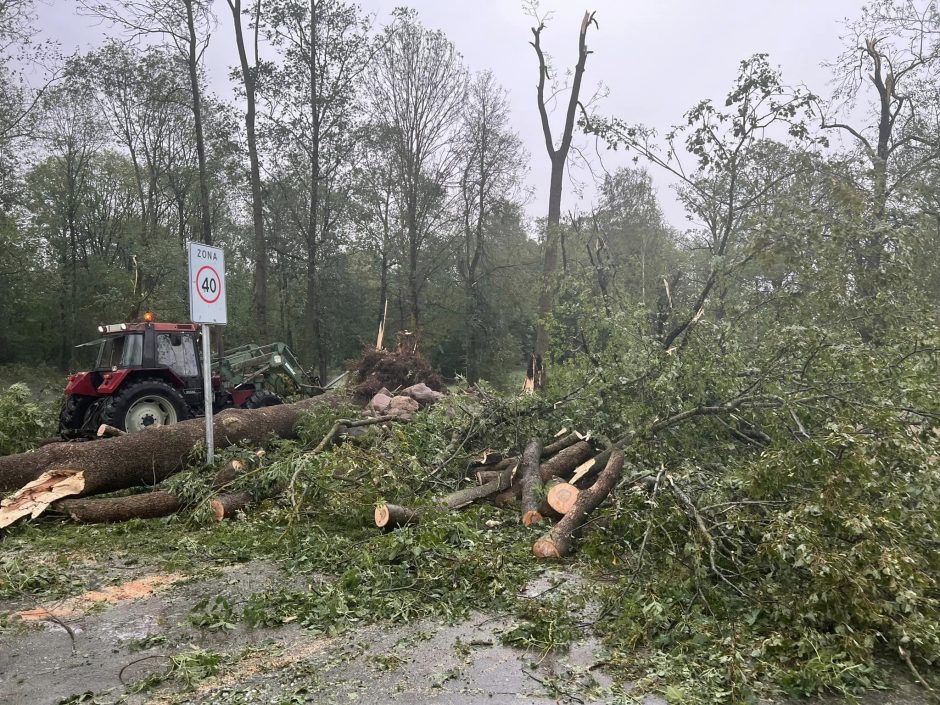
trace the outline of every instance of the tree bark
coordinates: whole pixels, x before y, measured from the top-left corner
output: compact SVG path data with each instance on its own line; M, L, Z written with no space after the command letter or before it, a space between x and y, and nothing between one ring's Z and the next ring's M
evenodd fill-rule
M508 472L483 485L469 487L449 494L438 499L435 504L441 508L456 511L464 508L476 501L494 495L506 486ZM417 523L425 509L423 508L413 509L391 504L381 504L376 507L374 515L376 527L389 529Z
M538 438L531 438L528 443L523 454L521 479L520 483L522 504L522 522L526 527L539 523L543 518L538 510L542 500L543 483L540 474L540 460L542 444Z
M253 499L252 495L246 492L233 492L220 494L208 503L217 521L222 521L233 516L240 510L247 506Z
M556 288L555 275L557 266L561 205L564 171L572 139L582 80L587 58L586 33L594 18L593 13L585 12L580 28L578 44L578 60L575 67L560 145L555 147L546 104L545 85L549 70L540 42L544 23L533 29L534 39L532 43L539 61L539 80L537 86L537 103L546 147L551 163L548 215L546 225L545 245L539 297L535 347L533 355L545 365L549 344L549 334L544 322L552 313ZM544 373L534 380L534 388L525 390L531 392L543 388L546 380Z
M182 505L177 497L166 491L153 491L129 496L85 499L63 499L53 504L52 509L66 514L75 521L86 523L112 523L126 521L136 518L145 519L164 517L179 511Z
M542 559L555 559L567 556L573 545L574 533L583 526L588 515L602 503L612 490L621 474L624 462L624 452L616 447L611 453L609 461L595 483L591 488L580 493L574 506L552 530L537 540L533 546L533 552L536 557Z
M563 449L547 461L542 463L539 469L540 478L543 484L556 477L565 477L573 471L582 463L588 460L594 452L590 444L584 441L579 441L573 445ZM517 482L494 498L494 505L502 507L508 506L521 495L521 485Z
M374 520L377 527L388 530L416 523L419 518L419 511L397 505L389 504L382 504L375 507Z

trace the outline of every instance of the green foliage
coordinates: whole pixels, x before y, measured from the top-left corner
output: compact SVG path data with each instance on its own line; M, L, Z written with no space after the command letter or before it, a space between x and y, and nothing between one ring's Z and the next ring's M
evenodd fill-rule
M576 614L569 599L530 599L520 603L516 613L517 622L509 629L501 635L501 641L506 644L533 651L543 657L550 652L565 650L577 636L579 631L576 626Z
M41 404L34 401L30 390L24 383L12 384L6 391L0 393L0 456L20 452L33 448L39 441L55 434L57 429L57 422L51 404Z

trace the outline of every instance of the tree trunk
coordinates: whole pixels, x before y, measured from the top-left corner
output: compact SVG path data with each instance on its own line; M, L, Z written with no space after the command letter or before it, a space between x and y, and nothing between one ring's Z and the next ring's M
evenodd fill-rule
M540 474L540 465L539 461L541 456L542 444L538 438L531 438L528 443L523 454L521 480L520 479L522 506L522 522L526 527L540 522L543 518L538 510L542 501L543 483Z
M566 556L571 550L575 533L582 527L590 513L599 506L612 490L621 474L624 461L624 452L618 448L612 451L607 465L591 488L580 493L574 506L554 528L535 542L533 552L536 557L542 559L554 559Z
M228 0L232 14L237 48L246 98L246 111L245 115L246 137L249 156L255 257L254 282L253 280L255 322L258 333L263 342L269 337L267 306L267 294L268 260L264 227L263 199L256 133L256 98L257 40L256 45L255 68L250 67L243 35L241 13L241 0ZM260 17L262 0L256 0L255 25L256 40L259 29L257 24Z
M247 506L253 499L252 495L246 492L222 493L208 503L213 513L216 520L220 521L233 516L240 510Z
M444 509L455 511L465 508L474 502L495 494L505 487L507 480L505 474L483 485L469 487L449 494L437 500L436 505ZM391 504L381 504L376 507L374 516L376 527L389 529L417 523L425 508L413 509Z
M578 60L575 67L561 140L557 148L554 143L546 104L545 87L546 79L549 75L549 68L540 44L541 32L544 28L544 23L533 29L534 40L532 44L539 60L539 81L537 87L537 102L545 144L551 163L551 169L544 255L539 297L535 347L532 355L545 365L549 344L549 334L544 322L552 314L557 284L555 280L557 267L558 243L560 236L560 218L564 171L572 139L582 80L587 58L586 33L594 18L593 13L585 12L580 28L578 44ZM533 379L532 388L526 387L526 391L531 393L544 387L547 378L544 373Z
M46 446L32 452L0 457L0 491L15 490L34 480L46 471L58 468L84 472L84 485L81 495L98 494L135 486L156 484L185 467L192 449L204 439L204 420L200 418L88 443L63 443ZM342 395L329 393L295 403L254 409L227 409L214 417L215 445L220 449L244 441L256 444L266 443L275 437L296 438L295 425L305 411L342 402Z
M308 364L314 362L319 366L322 353L321 347L320 312L320 286L318 268L319 202L320 170L320 99L317 77L317 0L310 0L309 6L310 18L309 57L310 118L313 132L310 137L310 166L309 207L307 229L307 255L306 300L304 311L304 346Z
M419 516L419 511L397 505L389 504L381 504L376 507L374 513L374 520L377 527L388 530L412 524L417 523Z
M53 504L52 509L66 514L75 521L86 523L111 523L127 521L134 518L147 519L163 517L178 512L182 505L177 497L165 491L153 491L130 496L84 499L63 499Z
M204 243L208 245L213 245L211 229L211 214L204 134L201 105L201 95L198 72L198 57L197 50L198 38L196 34L193 0L183 0L186 6L189 50L187 59L192 95L192 104L196 142L200 191L200 199L202 222L201 232Z

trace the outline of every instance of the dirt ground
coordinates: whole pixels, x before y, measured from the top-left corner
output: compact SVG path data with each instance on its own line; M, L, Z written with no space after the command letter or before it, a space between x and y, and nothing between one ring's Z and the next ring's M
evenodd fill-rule
M666 705L660 697L632 695L630 686L616 685L604 674L602 646L586 637L575 642L566 654L540 654L503 647L498 636L509 627L509 616L496 614L474 614L460 625L427 621L399 627L382 624L353 628L337 636L317 635L292 622L276 628L249 628L236 623L219 630L192 624L191 612L203 599L223 596L235 606L250 593L283 585L285 579L274 564L255 562L225 568L210 577L196 580L137 567L116 584L113 575L101 576L110 585L48 604L0 603L0 611L21 614L8 620L0 635L0 705L110 704L124 701L127 705L197 703L208 705L375 702L468 705L503 703L632 703ZM919 691L906 687L895 693L866 698L866 705L914 705L927 702ZM195 654L197 664L188 670L184 660L170 678L171 656ZM537 600L553 581L545 576L526 589L529 596ZM215 667L199 671L199 654L216 657Z

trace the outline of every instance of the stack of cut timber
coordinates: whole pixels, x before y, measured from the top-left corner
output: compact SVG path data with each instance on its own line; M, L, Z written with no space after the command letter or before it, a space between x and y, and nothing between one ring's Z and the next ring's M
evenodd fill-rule
M511 506L517 499L521 499L521 522L527 526L534 526L547 518L559 519L558 523L534 543L532 552L540 559L562 558L570 552L574 539L587 520L588 515L609 496L622 472L624 455L620 449L607 449L598 453L585 438L578 434L568 434L549 445L536 438L530 439L521 455L492 460L492 451L488 449L474 466L478 485L438 498L430 505L457 511L476 501L487 500L501 507ZM374 511L375 526L389 530L418 523L426 508L410 508L392 504L380 504Z

